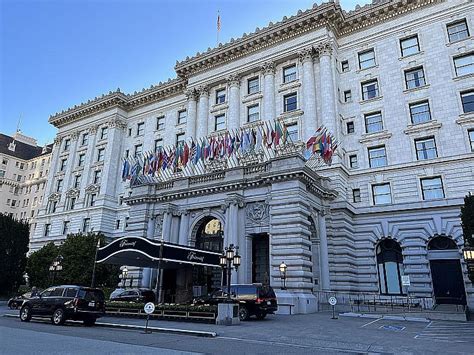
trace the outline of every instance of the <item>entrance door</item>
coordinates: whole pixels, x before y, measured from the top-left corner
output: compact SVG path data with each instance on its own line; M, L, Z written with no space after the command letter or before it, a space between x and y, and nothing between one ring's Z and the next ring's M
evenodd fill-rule
M269 282L269 276L270 272L269 267L269 239L268 234L260 234L252 237L252 283L264 283L265 281Z
M453 304L466 305L466 301L464 283L460 261L457 259L449 259L447 260L431 260L430 263L435 299L437 304Z

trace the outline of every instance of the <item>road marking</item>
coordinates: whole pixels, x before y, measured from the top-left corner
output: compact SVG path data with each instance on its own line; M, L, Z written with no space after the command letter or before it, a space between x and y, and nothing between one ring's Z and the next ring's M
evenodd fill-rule
M444 321L432 321L418 334L413 338L417 339L441 342L466 343L474 343L472 336L474 332L474 323L458 322L456 323Z
M377 319L372 321L366 324L365 324L362 326L360 327L365 327L379 321L383 319L384 318L379 318Z

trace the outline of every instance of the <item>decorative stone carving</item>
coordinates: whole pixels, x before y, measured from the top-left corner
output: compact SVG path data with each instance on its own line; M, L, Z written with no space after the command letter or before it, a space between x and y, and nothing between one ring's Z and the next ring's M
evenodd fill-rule
M86 193L98 193L100 189L100 185L98 184L92 184L88 186L85 190Z
M240 76L237 74L232 74L227 78L227 82L229 86L235 86L239 87L240 85Z
M186 98L188 101L192 100L196 100L198 95L198 94L194 88L190 88L190 89L185 90L184 95L185 93Z
M60 145L62 140L62 137L59 137L59 136L55 138L54 141L54 145Z
M246 215L249 220L253 223L261 223L269 217L269 208L268 204L260 202L256 202L258 203L252 203L247 205L246 210Z
M78 139L79 137L79 131L74 131L71 135L71 139L74 141Z
M115 118L116 119L112 119L107 122L108 126L108 127L113 128L118 128L124 130L126 129L127 125L122 120Z
M56 192L54 193L52 193L48 198L49 201L59 201L61 196L61 194Z
M333 45L332 41L327 41L319 44L316 50L319 55L319 56L326 55L331 55L333 51Z
M91 134L95 134L96 133L98 129L98 125L93 125L89 127L89 131Z
M205 96L209 96L209 90L208 86L204 85L202 85L198 87L196 91L200 97Z
M307 47L300 51L298 54L300 62L302 63L306 61L313 61L315 54L314 48L312 47Z
M79 196L79 190L77 189L71 189L66 192L66 197L75 197Z
M260 68L263 75L271 74L275 74L275 66L274 62L265 62Z

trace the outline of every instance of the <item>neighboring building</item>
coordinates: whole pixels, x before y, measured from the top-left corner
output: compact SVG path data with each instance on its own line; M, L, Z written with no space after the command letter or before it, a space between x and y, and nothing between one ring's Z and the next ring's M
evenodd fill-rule
M41 147L37 145L36 139L24 135L17 131L12 137L4 134L0 134L0 213L6 214L18 219L26 221L30 224L30 232L34 232L35 218L42 203L45 190L46 180L48 176L52 145Z
M243 263L236 276L239 282L263 282L267 276L276 289L281 284L278 266L283 260L288 266L286 291L278 291L279 299L294 304L296 313L315 311L317 291L357 292L431 298L437 303L474 304L474 290L461 257L463 241L459 215L464 195L474 191L474 32L473 1L394 0L378 2L344 13L337 2L325 3L177 63L175 68L178 78L127 96L118 90L50 117L50 122L59 129L54 148L46 195L31 246L37 248L52 240L61 241L69 231L101 231L111 237L129 235L168 239L172 242L218 250L232 242L240 246ZM341 141L332 165L311 172L299 156L280 157L265 163L213 172L197 177L180 177L158 184L151 183L132 187L121 180L122 157L136 155L187 139L254 125L273 119L281 120L295 140L305 141L323 124ZM220 272L188 270L166 270L165 287L169 295L183 296L194 285L212 287L219 284ZM144 286L154 285L154 273L145 268L139 275ZM410 287L402 285L403 276L410 276ZM213 228L205 226L216 218L220 223Z

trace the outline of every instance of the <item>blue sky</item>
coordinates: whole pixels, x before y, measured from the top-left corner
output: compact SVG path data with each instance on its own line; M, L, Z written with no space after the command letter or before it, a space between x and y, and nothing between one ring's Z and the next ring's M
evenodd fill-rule
M115 0L0 0L0 133L14 134L20 115L22 133L36 137L40 144L53 141L56 130L47 122L50 115L120 87L123 92L130 93L175 76L173 68L176 61L215 46L217 10L221 15L220 42L226 42L232 37L237 37L282 18L311 7L315 0ZM340 0L343 9L352 10L358 4L363 5L370 0Z

